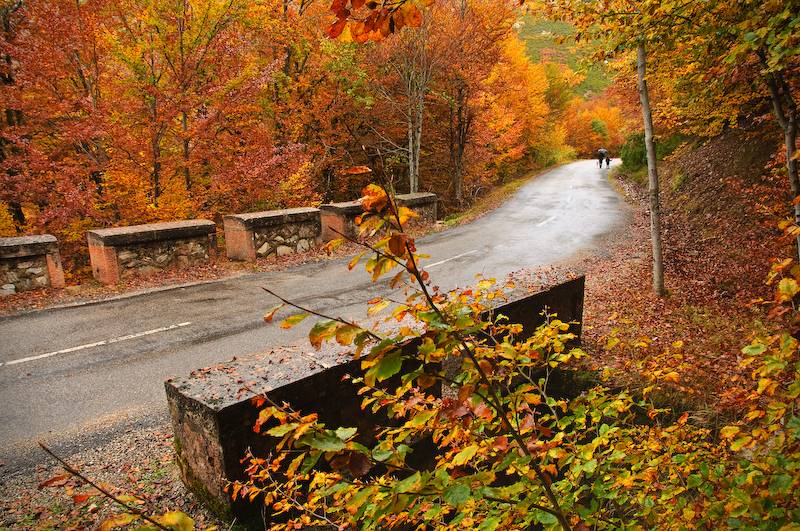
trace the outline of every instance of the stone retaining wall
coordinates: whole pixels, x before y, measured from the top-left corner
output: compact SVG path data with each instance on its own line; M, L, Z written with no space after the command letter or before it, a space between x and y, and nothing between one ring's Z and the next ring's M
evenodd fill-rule
M321 351L309 351L308 347L300 346L293 350L284 348L268 353L243 357L209 368L195 371L189 376L166 380L165 388L174 431L176 455L184 483L213 511L226 518L236 517L238 522L243 523L254 517L263 526L257 507L240 501L233 502L224 489L228 482L246 478L241 460L249 447L256 455L267 455L276 439L254 433L252 427L260 410L250 402L254 391L266 393L275 403L287 402L294 408L305 413L316 412L329 427L344 426L359 427L359 433L369 433L375 419L360 407L362 397L356 394L357 388L344 376L360 374L360 360L353 360L342 347L327 344ZM508 322L521 324L524 331L518 336L522 341L545 322L544 309L566 322L581 322L583 311L584 277L580 277L545 291L505 302L492 310L508 317ZM580 337L580 324L575 324L571 330ZM417 340L411 339L406 348L417 348Z
M6 295L22 291L47 287L64 288L64 275L56 238L51 235L30 236L5 238L0 238L0 295Z
M147 275L175 267L183 268L204 263L216 254L216 226L212 221L197 219L191 220L92 230L87 233L90 255L94 277L103 284L114 284L127 277L134 275Z
M224 223L226 251L228 258L235 260L253 261L258 257L266 257L271 255L282 256L307 251L321 242L321 227L320 210L315 208L294 208L290 209L231 215L225 216Z

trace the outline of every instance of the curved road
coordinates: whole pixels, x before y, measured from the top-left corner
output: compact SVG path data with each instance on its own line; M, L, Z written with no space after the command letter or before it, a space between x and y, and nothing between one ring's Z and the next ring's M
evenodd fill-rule
M0 458L12 469L21 466L38 438L62 446L100 432L113 433L143 419L165 419L164 379L237 356L295 342L306 333L309 325L288 331L262 323L263 312L276 303L259 288L266 285L296 302L325 312L354 316L362 315L366 300L389 290L385 283L373 285L363 272L346 272L346 260L313 262L282 271L265 273L78 306L45 310L0 319ZM516 195L498 209L471 223L419 239L418 250L431 255L426 266L435 282L447 288L471 282L477 273L499 278L512 271L555 263L583 251L597 250L602 238L625 219L625 205L607 181L607 169L598 170L595 161L580 161L550 170L523 186Z

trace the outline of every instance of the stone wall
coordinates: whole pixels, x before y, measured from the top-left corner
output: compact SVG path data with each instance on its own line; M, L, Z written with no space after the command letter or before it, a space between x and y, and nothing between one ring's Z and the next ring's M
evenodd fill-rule
M248 448L264 456L274 445L275 439L254 433L252 427L260 410L250 402L254 391L265 393L276 403L287 402L300 411L318 413L320 419L329 426L357 426L360 433L370 433L374 420L370 413L361 409L361 396L357 395L356 388L346 376L360 374L360 360L353 360L342 347L328 344L322 350L310 352L299 346L293 354L285 349L239 358L212 368L195 371L191 375L167 380L165 386L175 437L177 458L185 485L218 514L245 523L254 516L260 523L258 511L251 505L240 501L234 502L223 490L228 481L244 479L244 466L241 460ZM557 313L564 322L582 321L584 280L580 277L542 292L504 302L491 311L506 315L511 323L521 324L524 330L518 337L523 340L545 321L544 310ZM418 348L417 339L411 339L405 348ZM580 337L580 324L571 329ZM424 459L425 449L419 449L420 459Z
M226 251L229 258L235 260L254 261L257 257L280 256L307 251L321 242L321 227L320 210L315 208L294 208L290 209L231 215L225 216L224 221Z
M353 239L358 236L359 230L354 220L363 213L363 208L359 200L346 202L324 204L320 206L322 226L322 240L328 241L342 237L341 234ZM412 225L422 226L434 223L437 218L437 198L436 194L424 192L409 194L401 194L396 196L397 204L412 209L419 215L412 221Z
M62 267L56 238L51 235L6 238L0 238L0 296L33 289L49 287L64 288L64 275Z
M96 279L105 284L114 284L125 278L135 275L147 275L173 268L183 268L205 263L216 254L216 226L212 221L196 219L186 221L159 223L88 231L87 236L93 273Z
M324 204L320 206L322 230L321 235L323 241L328 241L340 238L344 235L353 239L357 238L358 234L358 227L355 222L356 218L363 213L363 208L359 200L346 202Z
M437 198L436 194L427 192L417 192L419 193L401 194L396 196L396 200L399 206L403 206L411 209L417 213L418 217L413 219L412 224L421 225L427 225L435 223L437 219Z

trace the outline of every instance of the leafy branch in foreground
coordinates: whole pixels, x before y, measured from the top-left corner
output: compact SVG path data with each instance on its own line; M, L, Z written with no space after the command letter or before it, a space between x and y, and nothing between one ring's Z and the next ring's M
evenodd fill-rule
M569 382L586 354L574 347L570 325L552 316L532 334L489 310L494 301L504 299L512 285L499 286L493 279L480 279L473 288L445 292L431 286L412 238L402 230L411 217L382 186L369 185L362 200L365 212L359 221L361 235L373 238L351 268L368 253L364 267L374 280L393 274L391 286L405 286L407 299L399 304L379 297L370 301L370 315L381 314L386 325L373 332L351 321L305 310L324 318L311 329L310 342L318 348L326 340L352 346L362 372L354 381L374 430L362 433L355 427L328 426L314 413L303 413L259 395L255 400L262 408L255 429L277 440L269 456L248 456L248 480L230 485L233 497L261 500L272 508L274 528L320 525L382 529L414 527L442 529L551 528L569 529L766 527L789 530L800 514L791 490L800 486L800 417L796 416L800 391L800 363L796 340L785 333L757 340L743 351L754 370L753 406L740 421L717 432L691 423L687 413L674 420L642 396L596 384L558 391L553 381ZM800 290L796 280L780 280L778 304L787 305ZM294 315L281 324L290 327L298 322ZM671 379L651 382L651 390Z

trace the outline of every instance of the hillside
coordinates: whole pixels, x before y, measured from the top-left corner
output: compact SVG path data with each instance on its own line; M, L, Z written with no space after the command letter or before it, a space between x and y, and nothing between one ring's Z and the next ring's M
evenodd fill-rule
M686 142L661 163L661 177L665 274L668 296L660 300L650 289L650 248L646 185L641 179L621 171L614 177L633 207L632 229L621 237L610 257L592 260L587 266L588 284L586 321L595 354L620 370L626 381L660 366L675 368L680 376L673 386L677 396L671 397L702 416L716 417L716 413L735 407L739 392L736 386L742 375L737 365L740 349L749 342L748 331L761 329L766 313L755 301L770 298L770 289L765 282L773 258L791 256L791 247L779 237L774 205L787 195L785 182L769 170L778 137L774 130L734 131L710 140ZM649 383L646 378L635 385L642 387Z

